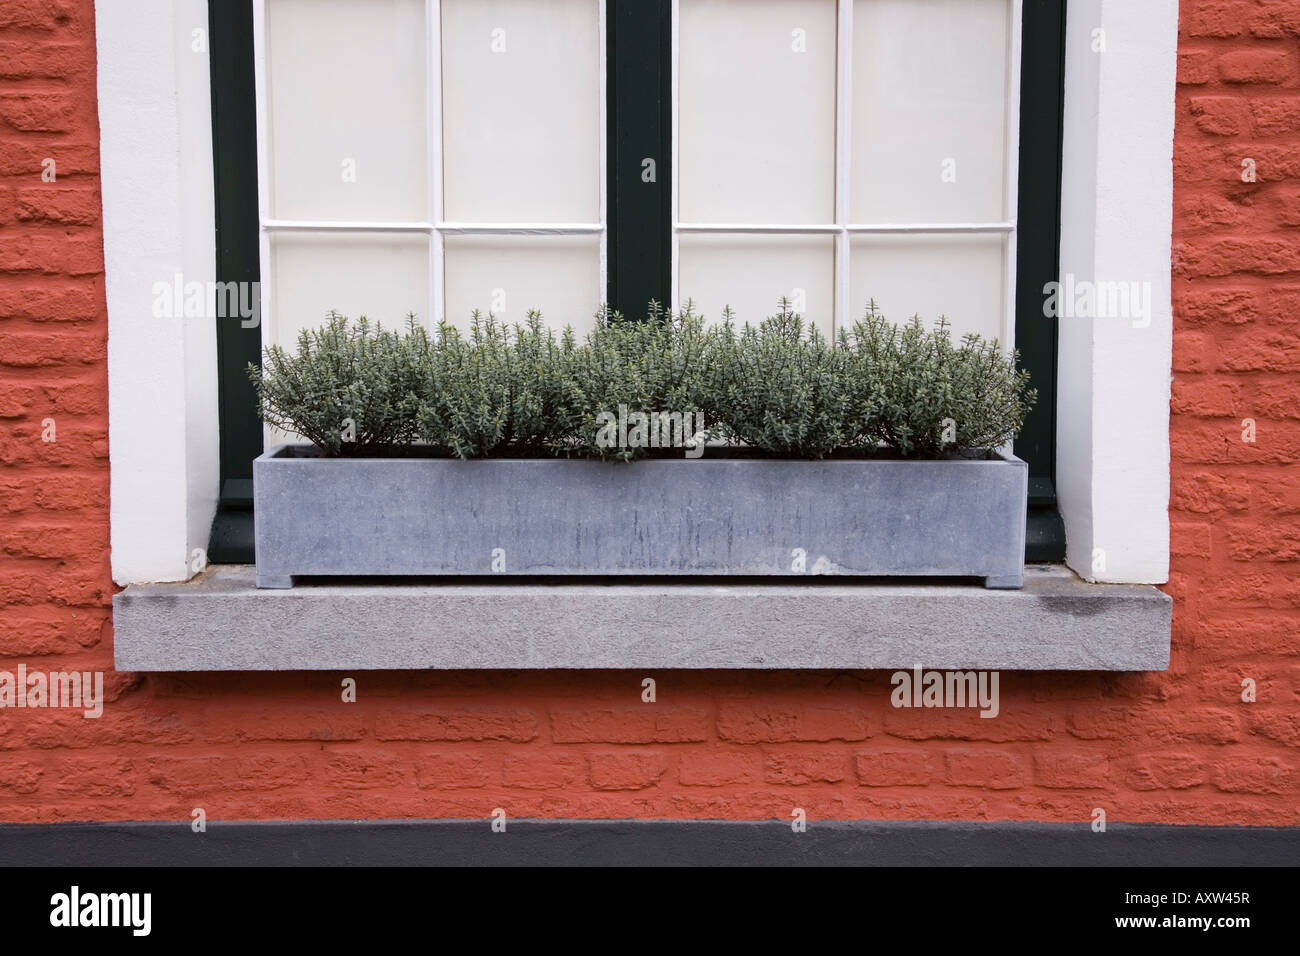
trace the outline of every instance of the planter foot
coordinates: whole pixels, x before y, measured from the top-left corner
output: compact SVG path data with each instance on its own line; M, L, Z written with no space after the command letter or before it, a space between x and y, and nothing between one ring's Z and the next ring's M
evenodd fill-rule
M984 582L986 589L1019 589L1023 588L1023 570L1010 574L985 576Z
M258 588L277 589L287 589L293 587L293 575L285 574L264 573L259 570L256 576L256 585Z

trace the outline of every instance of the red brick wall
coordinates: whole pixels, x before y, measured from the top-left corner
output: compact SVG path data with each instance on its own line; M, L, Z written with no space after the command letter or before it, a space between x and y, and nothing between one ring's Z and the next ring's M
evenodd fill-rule
M1170 672L1140 675L1002 674L1002 715L890 709L888 676L880 673L358 673L358 703L340 702L340 674L111 676L112 698L99 721L60 711L0 711L0 820L178 819L202 806L210 818L485 817L497 806L514 816L783 818L799 806L811 817L1087 820L1098 806L1113 820L1238 824L1300 823L1296 751L1300 744L1300 468L1300 76L1300 2L1189 0L1183 4L1176 152L1173 526L1175 618ZM0 541L0 669L110 669L104 298L99 224L92 3L88 0L6 0L0 10ZM658 703L640 703L642 676L658 679ZM1241 159L1256 159L1258 183L1240 181ZM56 158L58 182L41 182L41 160ZM1258 682L1258 702L1241 702L1242 678ZM1257 421L1257 442L1241 442L1243 417ZM43 418L56 419L57 442L40 441Z

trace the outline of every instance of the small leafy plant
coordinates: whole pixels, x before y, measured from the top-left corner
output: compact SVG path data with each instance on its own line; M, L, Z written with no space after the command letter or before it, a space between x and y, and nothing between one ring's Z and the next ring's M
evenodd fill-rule
M296 354L291 355L278 345L266 349L264 367L249 366L249 374L255 388L263 420L276 428L301 434L328 455L370 455L415 441L419 390L426 381L424 359L429 350L426 333L411 316L405 336L372 324L363 316L352 326L347 318L331 311L324 327L299 331Z
M1015 438L1038 394L1028 387L1029 374L1004 355L996 339L988 343L975 334L965 335L959 345L953 345L946 320L941 317L934 331L927 331L917 317L899 327L886 320L871 303L863 319L840 334L838 351L843 355L845 381L864 437L869 443L882 445L905 457L936 457L956 451L996 448Z
M543 325L540 313L530 312L525 324L509 327L475 311L467 336L444 322L433 341L422 340L421 366L424 371L415 391L415 430L424 442L463 458L497 455L534 455L562 449L579 420L582 403L568 370L575 349L571 331L558 338Z
M916 317L900 326L889 322L871 305L862 319L840 332L833 344L783 300L777 313L757 326L736 327L729 310L711 327L689 302L676 314L652 302L646 319L634 322L604 308L581 345L570 328L556 335L535 311L513 327L476 312L466 333L444 323L431 335L410 316L403 333L331 313L323 327L299 333L296 353L272 345L261 368L249 365L264 420L282 431L300 434L329 456L388 455L417 444L456 457L566 455L628 461L649 453L645 447L612 446L599 440L601 421L621 409L698 414L707 422L707 436L766 456L814 459L836 454L930 457L988 451L1015 438L1036 398L1025 372L993 342L971 334L954 344L944 319L930 331Z
M568 372L582 406L577 429L571 434L568 446L573 453L613 460L630 460L647 455L645 446L613 447L598 443L601 414L616 415L620 408L645 411L705 412L709 397L704 375L709 359L708 352L711 338L701 317L688 302L680 313L667 314L657 302L651 301L645 321L628 321L616 312L601 310L584 346L574 350Z
M779 312L756 327L747 325L737 334L729 310L712 342L713 375L710 379L712 405L725 437L776 457L821 458L837 449L858 443L863 424L864 412L853 405L854 392L845 371L844 357L817 329L791 310L788 300L782 299Z

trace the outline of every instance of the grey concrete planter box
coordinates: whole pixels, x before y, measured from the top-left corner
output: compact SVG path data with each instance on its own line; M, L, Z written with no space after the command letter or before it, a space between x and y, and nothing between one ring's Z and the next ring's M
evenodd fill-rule
M878 576L971 576L994 588L1022 587L1028 466L1014 456L936 461L854 460L801 461L734 458L658 459L625 464L563 459L493 459L466 461L438 458L334 459L316 457L308 446L279 446L254 461L257 586L290 588L296 575L404 575L670 575L801 576L811 574Z

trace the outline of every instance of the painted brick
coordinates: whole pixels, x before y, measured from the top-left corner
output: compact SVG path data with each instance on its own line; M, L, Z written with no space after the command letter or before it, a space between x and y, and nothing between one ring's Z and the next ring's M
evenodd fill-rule
M1055 789L1080 790L1103 789L1107 787L1110 775L1109 758L1104 754L1045 753L1034 756L1034 782L1040 786Z
M1218 62L1220 75L1225 82L1237 84L1273 84L1294 83L1297 76L1295 55L1287 49L1270 50L1237 50L1223 55Z
M73 16L73 12L77 5L73 0L8 0L0 9L0 29L21 28L29 28L48 31L63 28ZM85 12L83 3L81 12Z
M19 190L17 197L16 219L20 222L43 222L67 225L89 225L98 222L100 214L100 198L96 192L86 187L60 187L53 184Z
M154 787L184 795L192 792L219 793L228 790L261 791L278 789L305 782L313 772L323 772L326 762L320 761L310 769L305 754L258 753L205 756L157 756L150 759L143 776Z
M33 231L8 240L0 247L0 272L32 272L52 276L93 276L103 272L102 239L92 231L51 231L49 227L43 227L40 232Z
M849 777L849 761L845 753L836 750L828 752L774 751L766 753L764 764L764 781L769 784L802 786L807 784L830 783L840 783Z
M1201 85L1209 82L1214 78L1215 74L1213 62L1216 54L1213 49L1179 49L1178 58L1177 74L1179 83L1187 85Z
M937 776L937 761L934 755L928 751L885 750L858 754L855 758L855 772L859 784L866 787L920 786L928 786Z
M69 132L76 119L77 103L69 93L61 91L43 91L26 93L0 93L0 120L18 131L29 132Z
M734 785L748 785L756 782L763 776L763 754L757 751L742 752L690 749L679 754L678 781L685 786L712 787L724 787Z
M422 789L450 790L455 789L481 789L492 786L500 772L494 774L492 764L487 756L476 753L431 753L422 756L416 767L417 785Z
M1203 132L1221 136L1234 136L1244 132L1250 132L1252 127L1252 116L1249 104L1235 97L1217 96L1193 97L1190 103L1191 115L1196 118L1196 127Z
M615 790L641 790L655 786L666 771L664 755L658 752L613 751L589 755L589 784L596 790L602 791Z
M530 752L512 753L505 758L502 777L504 784L508 787L528 790L559 791L572 786L582 777L585 767L581 757L555 750L542 749Z
M1300 37L1300 11L1291 0L1257 0L1257 6L1243 11L1248 16L1249 28L1254 36L1268 38Z
M1200 786L1208 781L1210 769L1202 757L1191 753L1149 754L1130 760L1124 770L1125 783L1131 789L1141 791L1170 790L1181 790Z
M376 790L385 791L400 787L406 782L407 772L398 756L379 750L368 749L329 752L325 758L321 773L313 779L323 788L334 787L355 790Z
M5 792L12 796L26 797L38 791L45 770L32 761L12 758L0 752L0 792Z
M61 759L54 785L55 792L60 795L95 798L129 798L136 793L136 766L130 759L107 756Z
M376 721L376 738L384 741L407 740L421 741L502 740L525 742L537 737L537 718L532 712L517 709L507 710L481 708L474 710L463 710L432 712L386 713Z
M80 67L84 59L80 54L82 49L78 44L58 41L50 41L35 43L30 41L0 40L0 78L15 80L41 78L70 79L84 80ZM0 29L5 25L0 19Z
M1278 758L1250 758L1228 757L1214 767L1213 782L1216 789L1230 793L1273 794L1294 793L1296 776L1293 767Z
M82 142L70 141L66 135L32 134L16 139L0 130L0 175L17 177L17 181L24 185L44 182L42 175L46 168L45 159L53 159L54 183L61 183L86 178L97 180L99 160L97 131Z
M805 707L789 706L772 706L748 702L726 702L718 708L717 729L720 739L742 743L845 740L853 741L866 739L871 733L870 722L861 708L830 708L811 705Z
M658 743L695 742L707 740L712 726L709 711L703 708L676 708L656 703L644 703L633 707L592 710L557 710L551 712L551 738L557 743L603 742L610 743Z
M1300 131L1300 97L1289 96L1287 97L1250 100L1249 105L1253 115L1255 133L1266 136L1279 135Z
M970 750L949 750L945 755L945 780L950 785L997 790L1023 788L1029 777L1029 769L1024 759L1016 754L1000 751Z
M1222 238L1189 238L1180 244L1180 274L1190 277L1220 277L1238 274L1282 275L1300 272L1300 250L1295 243L1283 237L1263 237L1231 236Z
M1226 38L1239 36L1243 32L1245 19L1249 4L1236 0L1202 0L1194 3L1184 4L1180 11L1180 30L1183 36Z
M99 316L102 305L102 296L98 289L92 286L82 287L21 285L12 287L0 286L0 319L16 318L37 321L93 321Z

